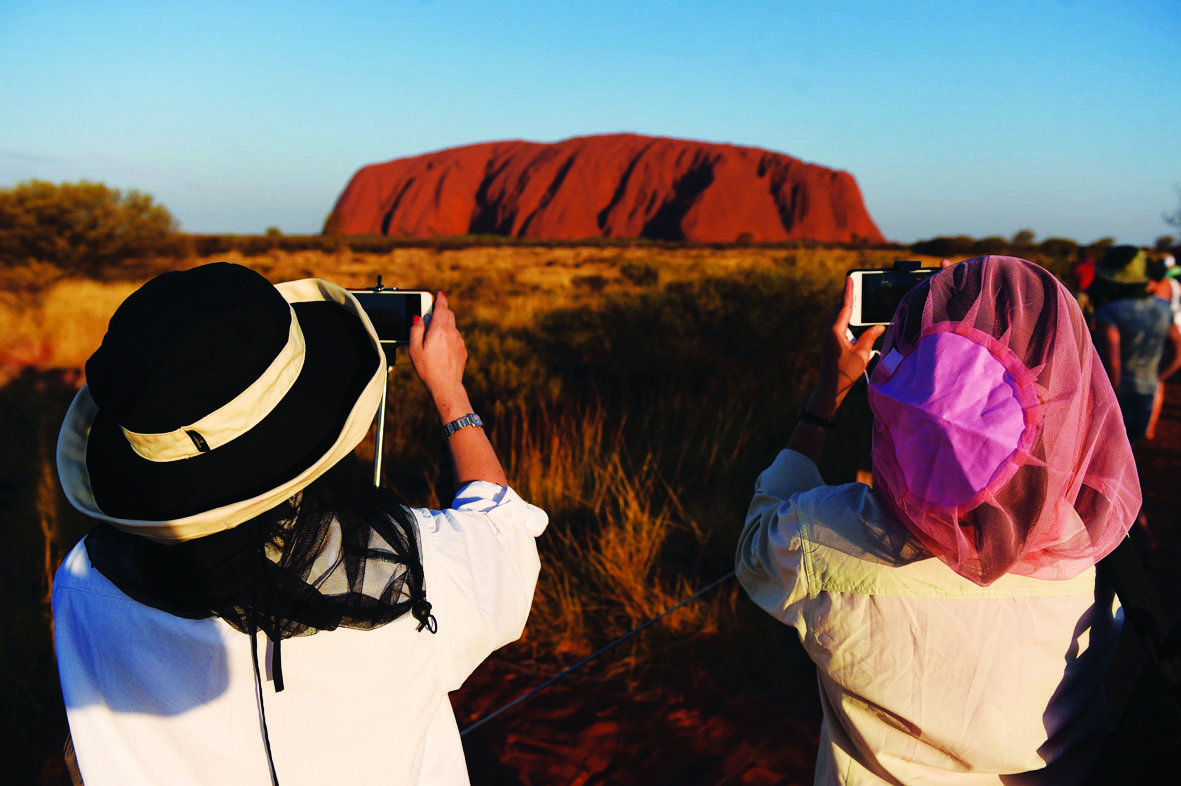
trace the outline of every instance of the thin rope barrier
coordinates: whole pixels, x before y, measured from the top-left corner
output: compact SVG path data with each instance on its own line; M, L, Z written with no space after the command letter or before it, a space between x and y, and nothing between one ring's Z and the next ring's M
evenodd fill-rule
M530 698L561 679L602 655L616 646L712 589L735 576L735 571L731 572L713 581L671 607L569 667L505 705L477 720L460 732L461 736L466 735L510 709Z

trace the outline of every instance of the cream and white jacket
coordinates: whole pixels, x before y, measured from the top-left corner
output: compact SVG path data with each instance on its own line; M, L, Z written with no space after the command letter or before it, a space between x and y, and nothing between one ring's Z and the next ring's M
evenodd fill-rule
M824 715L815 784L934 784L954 786L1081 783L1094 760L1107 723L1104 679L1118 641L1122 615L1110 589L1097 585L1094 567L1068 581L1048 581L1007 575L985 588L969 582L932 556L900 556L915 546L881 506L873 490L862 484L825 486L813 461L786 449L759 478L736 555L737 576L751 598L772 616L797 629L805 649L817 666Z

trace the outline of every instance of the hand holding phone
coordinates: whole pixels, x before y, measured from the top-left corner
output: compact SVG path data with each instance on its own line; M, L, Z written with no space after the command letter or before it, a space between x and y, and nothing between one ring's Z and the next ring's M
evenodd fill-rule
M435 305L434 315L429 324L424 319L412 326L408 351L416 372L433 399L445 423L472 411L462 383L462 378L467 356L465 343L456 326L454 314L449 307L444 293L440 292Z
M850 270L847 275L852 282L853 291L849 325L855 332L873 325L889 325L903 297L916 286L933 274L939 272L939 268L919 268L906 270L888 269L860 269Z
M853 280L846 279L841 306L835 313L826 331L822 334L819 364L819 378L806 406L807 413L830 422L854 383L865 371L872 355L873 343L886 331L883 326L870 326L854 341L848 330L853 307ZM806 422L801 420L793 432L787 447L806 456L815 462L819 461L824 442L825 428L814 428L815 420Z
M395 346L408 344L410 340L410 330L414 317L426 318L432 313L434 297L429 291L377 288L350 291L360 304L372 323L384 348L388 350Z
M831 419L854 383L864 374L872 355L874 342L885 332L884 326L870 325L858 338L852 338L848 329L855 302L853 281L847 279L841 304L822 340L818 383L809 402L809 410L825 419Z

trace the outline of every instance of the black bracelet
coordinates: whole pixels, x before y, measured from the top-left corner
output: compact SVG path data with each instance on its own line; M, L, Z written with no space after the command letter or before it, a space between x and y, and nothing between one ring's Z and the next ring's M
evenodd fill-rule
M801 408L798 416L798 420L831 430L835 429L835 421L823 419L819 416L809 412L805 406Z

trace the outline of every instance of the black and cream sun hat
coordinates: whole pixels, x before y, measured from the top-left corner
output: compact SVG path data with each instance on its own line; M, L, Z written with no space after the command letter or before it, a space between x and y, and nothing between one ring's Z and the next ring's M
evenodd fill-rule
M352 451L365 436L375 416L386 379L386 361L373 326L353 296L339 286L315 278L272 285L261 275L237 264L217 263L157 276L127 298L112 317L102 344L86 364L87 381L69 408L57 443L58 472L68 500L81 512L157 542L182 542L232 528L292 497Z

